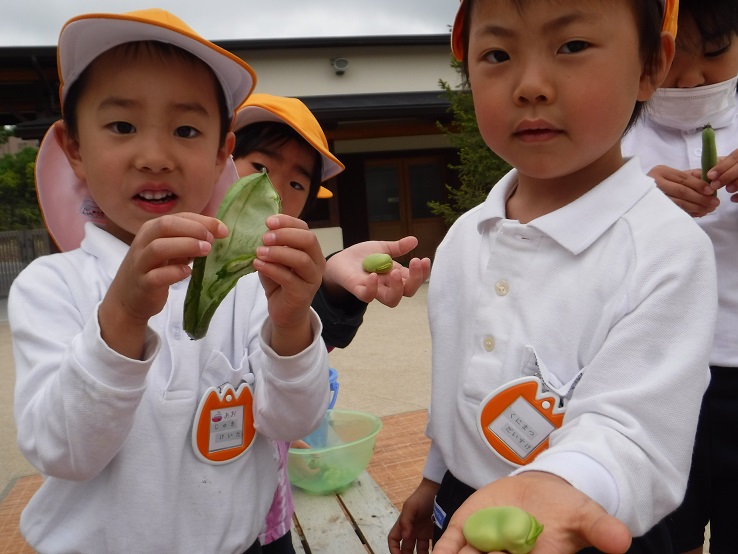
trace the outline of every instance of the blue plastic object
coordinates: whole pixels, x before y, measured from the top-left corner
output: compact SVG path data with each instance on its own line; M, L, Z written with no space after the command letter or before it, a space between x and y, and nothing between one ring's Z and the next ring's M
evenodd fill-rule
M329 368L329 384L330 390L332 394L331 399L328 406L328 409L333 409L336 402L339 388L338 378L338 374L337 370L333 368Z
M329 426L325 423L327 420L327 413L324 417L324 423L317 429L302 439L313 448L317 445L326 446L329 439L327 433ZM336 402L339 387L337 370L333 368L329 368L329 387L332 394L328 406L328 410L332 410Z

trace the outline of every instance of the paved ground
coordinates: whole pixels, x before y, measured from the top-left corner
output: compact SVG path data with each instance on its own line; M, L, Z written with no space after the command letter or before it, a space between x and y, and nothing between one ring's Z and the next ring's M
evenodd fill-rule
M379 435L369 471L398 508L419 482L422 468L428 449L428 442L423 435L425 413L430 397L430 337L427 320L427 284L414 297L404 299L397 308L390 309L378 303L370 305L363 324L351 345L343 350L334 350L330 355L331 365L339 372L339 389L336 407L370 412L382 417L384 426ZM0 298L0 553L31 553L17 531L19 514L42 480L17 450L15 428L12 415L14 372L9 328L7 322L6 301Z

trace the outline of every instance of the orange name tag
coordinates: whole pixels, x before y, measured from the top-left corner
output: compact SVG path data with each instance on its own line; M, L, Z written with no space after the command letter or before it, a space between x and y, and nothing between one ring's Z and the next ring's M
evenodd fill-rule
M543 383L538 377L524 377L507 384L490 393L482 402L477 422L480 435L493 452L504 460L519 466L528 464L541 452L549 446L548 438L551 433L562 425L565 407L558 395L552 392L543 392Z
M192 446L197 457L202 461L214 464L220 464L234 461L244 454L253 442L255 434L253 415L253 395L247 383L242 382L236 391L231 384L208 388L203 396L198 407L192 432Z

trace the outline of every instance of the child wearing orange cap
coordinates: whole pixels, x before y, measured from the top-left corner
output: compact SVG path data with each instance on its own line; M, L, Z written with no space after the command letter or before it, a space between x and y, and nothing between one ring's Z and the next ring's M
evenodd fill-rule
M282 212L295 217L302 217L312 206L317 199L330 198L333 194L321 184L338 175L345 167L330 151L325 135L317 119L300 99L263 94L252 94L237 111L233 129L236 135L233 157L240 177L265 170L282 199ZM409 253L417 244L416 237L406 237L397 241L368 241L356 244L328 257L322 284L313 305L323 323L323 338L329 346L343 348L350 342L362 320L367 303L376 299L391 307L396 306L403 296L412 296L430 274L430 259L413 258L406 268L397 262L391 272L382 274L368 273L361 269L361 262L366 255L379 252L398 257Z
M297 217L305 213L317 198L330 198L333 194L320 184L341 172L345 167L329 150L327 140L317 119L299 99L262 94L252 94L237 112L233 129L236 135L233 157L240 176L266 171L282 200L282 212ZM362 259L369 254L381 252L396 256L404 255L417 245L416 237L406 237L398 241L368 241L354 245L328 257L322 285L313 301L313 307L323 323L323 339L329 347L346 347L359 328L368 302L376 299L390 306L395 306L402 296L412 296L427 278L430 271L430 260L413 258L407 268L397 263L391 273L381 275L365 272L361 266ZM260 537L263 552L271 554L290 554L295 553L290 534L291 519L294 510L286 466L289 443L278 443L280 455L279 483L265 531Z
M273 441L296 440L317 428L328 402L328 361L320 321L310 305L321 282L325 262L318 243L303 221L285 214L270 217L254 265L258 273L242 278L215 313L206 338L191 342L181 328L191 258L208 254L214 239L226 236L229 230L212 215L237 175L230 155L235 137L229 130L235 111L254 87L254 73L241 59L203 39L173 15L159 9L121 14L89 14L71 19L61 31L58 54L64 120L56 123L42 142L37 162L38 197L49 230L63 252L35 260L14 281L8 303L16 369L15 410L19 448L45 479L21 516L21 531L30 545L39 552L140 553L164 552L259 553L259 537L278 482Z
M520 0L462 0L452 31L452 49L468 78L480 133L488 147L514 168L493 187L485 202L458 218L437 250L428 293L433 362L432 394L427 429L431 445L420 485L406 501L388 539L391 553L427 553L432 539L434 554L474 553L462 528L472 513L490 506L515 506L528 512L544 526L534 546L513 530L520 552L551 553L591 552L664 554L671 551L670 537L661 520L678 506L685 492L701 399L710 377L708 365L716 314L716 270L710 241L693 220L663 194L635 160L622 156L621 139L666 75L674 53L676 6L672 0L531 2Z

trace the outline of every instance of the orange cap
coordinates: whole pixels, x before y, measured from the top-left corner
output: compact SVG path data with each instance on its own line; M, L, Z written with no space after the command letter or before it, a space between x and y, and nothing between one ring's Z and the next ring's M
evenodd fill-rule
M464 55L463 35L464 17L464 12L463 8L465 0L460 0L460 5L456 14L451 33L451 50L456 60L463 61ZM664 6L664 17L661 31L669 33L676 38L677 30L678 8L679 0L660 0Z
M326 181L344 170L344 165L330 152L325 134L316 118L303 102L298 99L266 94L253 94L238 108L233 127L234 132L254 123L268 121L280 122L290 126L321 154L322 162L322 181ZM329 198L333 196L332 192L321 186L317 194L317 198Z

